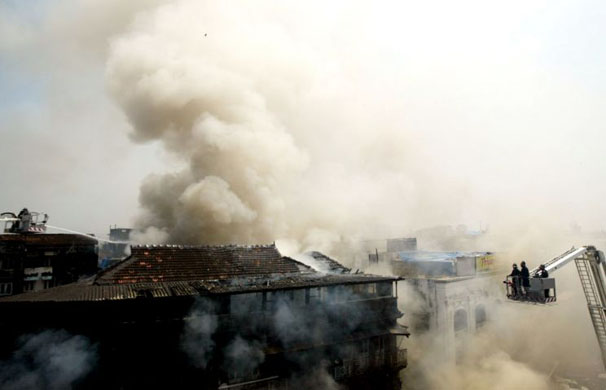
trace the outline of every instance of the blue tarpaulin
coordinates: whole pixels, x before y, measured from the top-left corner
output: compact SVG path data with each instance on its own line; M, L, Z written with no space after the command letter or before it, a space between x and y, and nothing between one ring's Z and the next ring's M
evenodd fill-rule
M397 255L402 262L415 269L420 273L424 274L427 276L437 276L441 275L448 276L453 276L457 275L457 258L467 258L476 256L478 253L458 252L441 252L419 251L404 252L398 252Z

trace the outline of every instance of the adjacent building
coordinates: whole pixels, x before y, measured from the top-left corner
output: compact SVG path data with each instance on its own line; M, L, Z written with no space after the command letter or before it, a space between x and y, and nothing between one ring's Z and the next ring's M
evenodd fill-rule
M103 269L115 264L119 262L128 256L130 241L130 235L133 229L129 228L118 227L117 225L110 226L109 237L109 242L102 242L99 249L99 267Z
M457 362L462 356L466 338L480 330L488 319L489 308L494 299L494 279L495 255L490 252L455 252L404 250L392 244L388 247L396 249L369 255L371 263L375 257L378 262L389 265L394 274L406 279L405 284L412 288L416 301L408 317L408 321L414 334L432 333L434 340L444 352L441 356L446 361ZM411 239L403 239L411 243Z
M326 265L326 271L319 272L293 259L281 255L275 245L255 246L135 246L127 259L102 271L92 278L63 286L0 299L0 332L6 341L17 340L25 333L36 333L46 329L63 329L71 334L84 336L95 346L96 364L92 372L73 386L77 388L140 388L147 387L249 389L279 389L312 388L319 379L344 385L349 388L399 388L398 372L406 366L406 351L401 341L408 336L407 329L396 322L403 315L397 308L397 278L354 273L333 260L316 252L312 256ZM9 355L13 343L4 341L0 357Z
M37 291L55 286L71 283L83 277L94 275L97 270L97 254L96 249L97 241L92 238L80 235L70 234L26 233L5 233L0 235L0 296L17 294L29 291Z

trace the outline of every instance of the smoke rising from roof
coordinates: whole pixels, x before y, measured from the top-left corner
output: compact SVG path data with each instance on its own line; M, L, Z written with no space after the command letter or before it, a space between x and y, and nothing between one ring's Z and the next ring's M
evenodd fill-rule
M104 232L108 223L125 223L135 214L135 195L141 176L154 171L141 191L139 228L153 227L170 241L209 242L296 239L305 250L324 235L333 240L352 235L382 237L437 224L490 225L491 231L516 232L577 223L587 229L601 229L604 214L600 151L603 138L600 97L604 87L598 76L605 62L595 32L602 29L599 4L526 4L514 1L506 7L469 0L455 7L447 2L318 3L201 4L194 2L107 1L92 7L89 0L42 6L36 10L14 1L1 4L2 89L12 96L3 103L4 143L14 146L0 156L5 166L20 160L19 169L4 176L6 210L27 206L49 212L58 225L81 231ZM102 88L104 64L108 88L130 124L109 103ZM131 138L149 145L134 148L123 138L131 125ZM83 202L61 200L66 192L82 194ZM88 209L93 217L83 222L74 209ZM22 158L23 150L40 151L35 159ZM33 181L44 193L27 191ZM99 194L98 187L120 189ZM106 209L118 211L110 220ZM91 230L91 220L102 225ZM90 207L91 199L102 207Z
M334 293L336 302L347 302L346 306L322 301L317 294L311 304L306 303L306 291L302 289L239 294L230 296L230 321L222 323L216 306L208 298L199 298L192 307L186 322L181 341L182 348L187 354L192 365L205 368L213 364L223 369L226 374L233 378L249 377L264 363L268 349L282 350L283 358L290 368L287 376L281 379L289 381L289 388L341 389L326 368L334 363L329 361L337 356L343 359L354 360L361 347L355 338L351 339L352 332L366 322L366 331L379 333L384 326L381 322L373 323L372 309L361 303L360 296L350 290L342 289ZM215 337L226 343L224 348L216 348ZM320 288L311 288L319 293Z

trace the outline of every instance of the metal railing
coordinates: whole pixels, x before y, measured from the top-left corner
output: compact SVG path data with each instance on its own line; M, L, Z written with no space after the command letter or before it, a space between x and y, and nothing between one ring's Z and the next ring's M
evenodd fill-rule
M529 278L525 280L517 276L507 276L505 281L507 298L511 300L538 303L548 303L555 302L557 298L556 294L555 281L553 278Z

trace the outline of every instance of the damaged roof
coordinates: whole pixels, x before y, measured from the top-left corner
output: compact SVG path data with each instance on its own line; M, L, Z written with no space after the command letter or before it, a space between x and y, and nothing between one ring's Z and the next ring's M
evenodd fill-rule
M397 280L397 278L362 274L336 273L320 273L305 265L291 258L282 256L274 245L250 246L189 246L164 245L160 246L134 246L129 257L116 265L101 272L94 277L79 282L35 292L14 295L0 299L0 303L4 302L83 301L98 301L187 296L234 293L365 283ZM349 270L330 258L334 267L340 266L342 273Z
M328 272L341 274L342 273L348 273L352 270L346 267L341 264L335 260L327 256L320 252L313 251L308 254L315 259L322 266L322 270L326 269Z
M217 279L222 280L245 276L260 276L278 273L293 273L309 271L308 267L294 260L282 257L275 245L245 246L187 246L164 245L160 246L131 246L131 256L117 265L102 272L96 278L96 284L124 284Z

